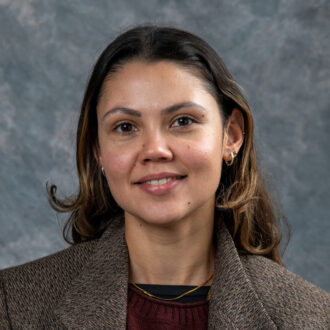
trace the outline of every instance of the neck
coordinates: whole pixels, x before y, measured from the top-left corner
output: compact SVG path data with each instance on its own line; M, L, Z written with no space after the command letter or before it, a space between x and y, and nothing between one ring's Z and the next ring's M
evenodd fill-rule
M163 226L148 223L129 214L125 214L125 233L129 254L130 262L129 281L142 284L185 285L191 285L195 286L200 285L206 281L213 274L214 262L213 225L214 223L214 212L212 209L208 214L198 215L177 221L169 225ZM211 280L204 284L205 285L211 285Z

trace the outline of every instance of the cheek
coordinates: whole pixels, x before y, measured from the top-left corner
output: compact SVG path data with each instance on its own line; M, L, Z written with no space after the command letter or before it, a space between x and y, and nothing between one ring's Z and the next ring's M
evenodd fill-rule
M183 158L186 160L186 165L195 171L200 175L208 179L212 176L220 177L222 161L222 144L221 137L215 136L207 136L203 139L201 139L197 142L187 144L185 150L185 154Z
M112 183L113 185L129 178L129 174L133 165L134 160L134 156L132 153L120 151L121 150L110 150L106 151L103 155L103 161L105 170L106 170L108 182L111 190Z

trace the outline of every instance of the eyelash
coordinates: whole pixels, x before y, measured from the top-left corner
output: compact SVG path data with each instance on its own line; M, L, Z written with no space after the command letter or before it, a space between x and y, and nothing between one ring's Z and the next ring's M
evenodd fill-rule
M114 127L114 131L116 131L123 135L127 135L132 133L132 132L136 131L136 128L133 124L128 121L124 121L119 123ZM124 125L127 124L132 126L130 127L134 127L135 129L132 131L127 132L121 131L121 133L118 129Z
M179 125L177 126L174 127L179 127L184 128L188 127L194 123L196 123L196 120L190 117L191 116L186 116L182 115L178 117L173 121L172 125L172 127L174 123L180 119L188 119L190 122L190 124L182 126Z
M128 135L136 131L137 129L134 124L128 121L122 121L124 122L119 122L114 128L113 130L123 135ZM186 128L190 126L197 121L189 116L187 116L182 115L174 119L171 125L171 127L175 127ZM174 123L181 119L187 119L190 121L189 124L180 126L181 125L177 125L173 126ZM131 128L133 128L133 130L126 132L122 130L123 126L124 125L131 125ZM120 128L121 130L121 131L119 130Z

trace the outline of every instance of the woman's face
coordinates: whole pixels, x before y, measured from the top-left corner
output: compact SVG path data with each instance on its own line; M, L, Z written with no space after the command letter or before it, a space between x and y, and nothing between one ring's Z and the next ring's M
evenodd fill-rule
M103 166L112 195L125 214L153 224L168 224L196 214L202 215L214 208L215 195L220 179L223 154L223 129L221 115L216 101L203 85L201 80L181 66L168 61L149 63L138 61L133 61L126 64L117 72L104 82L97 110L99 146L98 152L99 162Z

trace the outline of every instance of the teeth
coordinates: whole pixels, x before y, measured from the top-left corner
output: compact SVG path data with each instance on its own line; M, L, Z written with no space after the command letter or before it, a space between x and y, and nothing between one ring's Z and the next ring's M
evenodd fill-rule
M159 180L150 180L143 183L147 184L156 185L160 185L164 184L168 182L176 179L175 177L172 177L168 178L163 178Z

